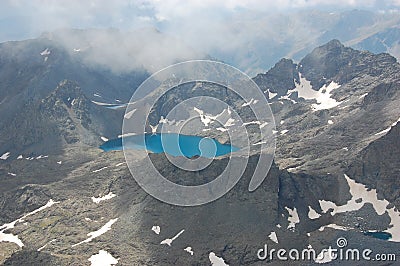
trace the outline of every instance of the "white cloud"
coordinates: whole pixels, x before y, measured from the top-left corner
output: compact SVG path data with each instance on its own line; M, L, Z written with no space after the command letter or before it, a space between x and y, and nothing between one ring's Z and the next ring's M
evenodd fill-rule
M138 33L127 35L121 40L94 31L85 40L66 34L61 39L69 49L83 49L87 45L97 45L97 50L87 57L88 62L108 66L114 71L128 70L143 65L151 73L172 63L189 59L198 59L207 54L233 64L245 72L266 70L262 63L273 63L283 55L274 55L274 50L284 51L291 48L286 57L292 57L292 52L301 51L306 43L311 43L324 29L309 18L301 14L293 12L288 15L285 11L309 8L316 9L372 8L381 9L388 7L400 7L400 0L388 0L384 1L372 0L284 0L280 1L264 0L228 0L224 1L206 0L190 0L186 1L174 0L118 0L114 1L100 0L87 1L69 0L4 0L0 12L0 41L12 39L23 39L36 37L45 31L53 31L60 28L116 28L128 33L140 29ZM154 31L145 32L143 29L159 29L170 37L161 36ZM296 47L284 47L289 41L296 44Z
M70 0L4 0L0 12L0 19L7 24L26 30L32 35L37 35L41 32L68 27L82 28L93 27L113 27L123 29L138 28L157 24L163 21L169 21L176 25L183 23L196 24L196 20L204 22L208 19L217 22L226 15L243 11L243 10L274 13L278 10L301 8L315 8L327 6L334 7L362 8L375 7L400 6L400 0L388 0L384 1L372 0L284 0L280 1L264 0L230 0L226 1L204 0L190 0L186 1L174 0L117 0L113 1L101 0L86 1Z

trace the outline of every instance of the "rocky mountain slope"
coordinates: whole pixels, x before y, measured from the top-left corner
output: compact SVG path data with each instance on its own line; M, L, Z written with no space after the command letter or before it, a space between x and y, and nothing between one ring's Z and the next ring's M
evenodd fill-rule
M133 91L148 75L144 68L131 69L124 72L114 72L106 67L87 63L86 58L94 48L88 47L85 51L75 50L71 47L67 48L60 44L60 39L50 35L43 35L41 38L17 42L7 42L0 44L0 77L2 81L0 85L0 110L2 117L0 124L0 128L4 128L14 120L14 115L18 113L25 108L48 96L61 81L68 80L78 83L82 91L88 99L100 102L117 103L128 101Z
M101 143L100 136L117 136L121 131L123 110L119 109L114 110L100 106L96 104L87 98L80 87L76 83L65 80L60 82L56 89L43 99L39 101L30 101L23 106L20 111L11 116L11 121L0 130L2 151L11 150L15 152L22 152L38 156L40 153L59 152L65 144L73 144L78 143L95 146Z
M95 256L102 254L119 265L210 265L212 261L223 260L230 265L299 265L299 261L259 260L256 252L267 244L270 248L303 249L314 248L318 253L329 246L336 247L336 239L344 236L348 242L347 248L372 249L374 253L392 253L399 256L400 220L397 173L399 152L398 137L400 66L389 54L375 54L350 49L335 40L315 49L297 64L288 59L281 60L268 73L258 75L253 79L265 93L275 117L277 146L275 161L266 179L258 189L251 193L246 189L258 158L253 154L243 177L229 193L212 203L195 207L178 207L163 203L146 194L132 178L121 151L103 152L97 148L101 134L115 135L123 115L105 106L98 106L87 98L85 90L68 81L62 83L26 110L17 111L14 125L0 131L4 139L14 137L19 140L0 154L4 160L0 160L1 191L0 198L0 247L0 262L6 265L90 265ZM172 93L153 113L154 119L186 96L207 91L224 100L226 94L209 85L187 84L181 93ZM164 154L151 154L152 161L172 180L191 180L197 178L197 173L184 173L169 164ZM134 174L144 175L138 151ZM226 158L218 158L213 165L218 169L226 165ZM47 142L45 136L52 136L51 149L42 149ZM21 159L16 145L27 138L26 147L21 144ZM386 236L391 235L391 242L377 237L376 232ZM306 260L301 265L313 265L322 261ZM371 265L385 265L397 263L374 261ZM212 179L218 171L208 171L205 176ZM347 265L360 265L359 261L347 261ZM31 119L37 127L29 131ZM332 265L341 263L335 260Z

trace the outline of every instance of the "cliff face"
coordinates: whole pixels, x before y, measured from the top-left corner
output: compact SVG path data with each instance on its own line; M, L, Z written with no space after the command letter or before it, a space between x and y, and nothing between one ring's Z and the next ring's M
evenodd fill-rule
M286 95L288 91L295 88L295 82L299 83L299 72L297 69L297 65L290 59L282 59L274 65L274 67L264 74L258 74L254 79L254 80L260 88L260 89L264 91L268 90L273 94L277 94L277 98L278 97Z
M389 128L387 134L375 141L369 144L366 148L361 151L348 168L348 174L355 177L357 181L377 190L378 195L394 204L398 209L400 206L400 194L399 190L400 186L398 178L400 173L400 163L398 159L400 155L400 125L398 124Z

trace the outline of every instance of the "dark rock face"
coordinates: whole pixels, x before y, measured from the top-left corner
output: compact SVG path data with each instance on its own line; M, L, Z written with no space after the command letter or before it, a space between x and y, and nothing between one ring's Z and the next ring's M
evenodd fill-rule
M315 49L308 55L301 60L300 65L300 70L304 75L304 76L310 80L312 86L318 88L325 84L325 79L329 79L339 74L340 74L340 69L347 66L352 57L359 53L350 48L347 48L337 40L333 40L322 46Z
M400 173L400 124L397 124L383 137L369 144L366 148L361 151L349 167L348 171L349 175L356 177L356 180L368 186L377 190L378 195L392 203L399 209L400 207L400 183L398 178Z
M374 55L368 52L362 52L346 47L337 40L332 40L326 44L315 49L308 55L301 60L299 70L311 83L314 87L318 88L335 78L335 81L341 84L346 83L360 75L361 73L376 77L382 74L384 67L390 67L396 63L396 59L388 54L384 54Z
M33 265L37 266L42 265L68 265L68 263L64 260L50 254L45 253L36 251L34 250L24 250L15 253L2 264L5 265L13 266L24 265Z
M0 207L2 211L2 215L0 218L0 223L3 224L9 221L15 220L20 217L24 214L32 211L46 204L49 199L50 199L50 195L48 195L48 191L40 187L32 186L27 185L21 188L14 190L6 191L0 195Z
M299 82L299 75L296 64L290 59L281 59L277 64L266 73L264 74L259 74L253 79L263 92L268 89L273 93L277 93L278 98L280 96L286 95L287 91L295 87L295 82Z
M382 83L377 86L373 88L371 92L366 95L363 100L363 105L367 105L374 104L381 101L389 99L396 95L400 88L400 84L398 83Z

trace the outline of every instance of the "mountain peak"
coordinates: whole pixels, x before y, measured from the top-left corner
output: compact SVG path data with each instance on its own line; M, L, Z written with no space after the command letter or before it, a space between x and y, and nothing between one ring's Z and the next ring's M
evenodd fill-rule
M332 40L325 44L321 46L320 47L320 48L324 48L328 50L332 49L333 48L343 48L345 47L340 41L336 39L332 39Z
M364 55L361 54L361 52L345 46L338 40L334 39L323 45L316 48L309 54L300 61L299 70L307 79L311 81L311 85L315 88L319 88L325 84L329 80L340 74L345 78L347 77L343 71L343 69L349 67L349 63L355 60L361 61L366 59ZM341 83L347 81L343 79L334 81Z
M277 93L278 96L282 96L286 94L288 90L295 87L294 80L298 81L299 77L296 64L290 59L283 58L273 66L267 73L258 75L253 79L256 83L263 91L268 90L273 93Z
M353 78L364 74L374 76L380 75L383 71L389 74L393 71L395 71L393 67L396 62L395 58L387 54L374 54L369 52L356 50L345 46L337 40L333 40L315 49L301 60L299 66L299 70L303 76L309 80L314 88L320 88L324 85L334 80L336 83L343 84L353 79Z

